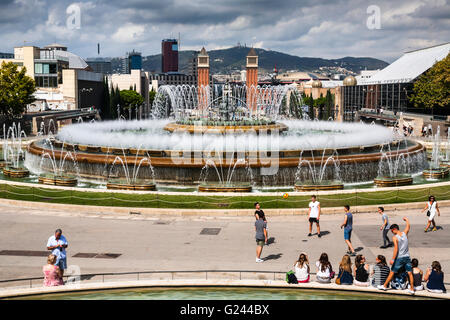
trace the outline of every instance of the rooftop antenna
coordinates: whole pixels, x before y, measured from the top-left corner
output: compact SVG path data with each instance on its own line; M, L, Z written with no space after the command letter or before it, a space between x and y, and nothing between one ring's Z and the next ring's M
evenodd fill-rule
M98 55L100 55L100 43L98 43L97 46L98 51Z

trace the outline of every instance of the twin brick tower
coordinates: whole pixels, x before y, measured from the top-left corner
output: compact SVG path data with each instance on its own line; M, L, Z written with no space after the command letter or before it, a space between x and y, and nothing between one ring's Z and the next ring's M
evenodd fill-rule
M252 47L246 58L246 76L247 98L247 106L254 110L256 107L256 90L252 89L257 87L258 83L258 57L254 49ZM199 108L205 108L208 102L207 97L208 97L207 92L204 88L206 88L209 84L209 70L210 66L209 61L209 56L206 51L204 47L203 47L197 57L197 69Z

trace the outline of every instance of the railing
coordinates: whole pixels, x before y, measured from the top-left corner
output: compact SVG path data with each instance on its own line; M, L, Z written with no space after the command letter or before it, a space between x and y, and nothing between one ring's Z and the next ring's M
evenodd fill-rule
M94 279L95 278L101 278L96 280L100 280L102 281L93 281L105 283L105 276L132 276L134 277L120 280L125 281L134 281L151 280L148 278L144 280L143 276L148 275L157 275L166 274L169 276L163 279L175 280L177 274L205 274L200 278L190 278L186 277L177 279L189 280L210 279L211 274L230 273L236 274L236 280L238 275L239 280L285 280L286 271L268 271L246 270L189 270L177 271L170 270L166 271L150 271L128 272L91 273L90 274L74 275L64 275L65 284L71 278L75 278L79 277L80 282L86 282ZM0 288L15 288L10 285L19 282L25 282L27 285L15 286L17 288L22 288L24 287L33 288L33 280L34 281L40 280L39 285L34 282L34 287L42 287L43 283L44 277L33 277L29 278L11 279L4 280L0 280ZM228 277L216 278L214 279L230 279L229 275ZM244 277L249 274L253 274L253 277ZM445 286L450 286L450 283L445 282ZM317 273L311 272L310 275L314 275ZM261 275L265 275L264 279ZM160 277L158 280L162 280Z
M139 281L143 280L145 275L168 275L162 279L166 279L173 280L177 278L177 275L188 274L199 274L203 276L200 279L210 280L212 274L229 273L236 274L236 279L243 280L258 279L263 280L270 280L285 279L286 271L267 271L245 270L188 270L178 271L169 270L167 271L150 271L128 272L93 273L77 275L64 275L63 277L66 283L70 278L75 279L79 277L80 282L85 282L95 280L101 280L95 282L105 282L105 280L113 281L110 279L106 279L106 277L128 276L132 276L132 278L128 277L126 279L122 278L117 280L125 280L130 281L134 280ZM28 287L30 288L42 286L44 277L32 277L26 278L0 280L0 287L6 288L11 286L13 284L21 282L26 283L19 287ZM246 274L254 274L254 277L245 277ZM193 278L186 277L178 279L198 279L200 278ZM222 279L230 279L229 275L228 277L222 277ZM264 279L262 279L260 275L265 275ZM150 280L147 276L146 280ZM160 276L158 280L162 280ZM35 283L39 280L39 284ZM313 275L316 273L310 273Z

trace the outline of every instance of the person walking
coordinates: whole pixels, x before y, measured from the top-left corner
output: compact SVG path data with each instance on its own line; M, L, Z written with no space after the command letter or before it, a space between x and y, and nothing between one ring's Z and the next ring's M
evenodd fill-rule
M393 278L395 273L397 273L400 269L404 268L407 272L410 285L409 293L415 294L413 277L412 270L412 265L409 252L408 241L408 234L410 230L410 224L408 218L404 216L403 220L407 223L405 228L402 233L397 224L392 224L390 227L391 232L394 234L393 240L394 246L393 256L389 263L393 266L392 267L388 277L383 285L376 287L381 290L387 290L387 286Z
M378 212L381 216L382 214L382 224L380 228L381 232L382 230L383 245L379 247L382 249L392 246L392 242L390 240L388 236L389 228L390 227L389 220L387 215L384 211L384 208L382 207L378 207Z
M266 222L261 218L263 217L258 217L258 218L255 222L255 232L256 232L255 236L257 245L256 252L256 262L263 262L264 260L260 259L261 255L264 244L267 243L267 237Z
M68 247L68 243L66 239L62 234L62 229L56 229L55 234L49 237L47 244L47 250L52 250L52 254L56 256L55 266L58 266L61 271L61 276L63 276L65 268L67 270L66 248Z
M344 228L344 238L346 245L347 243L348 249L347 254L350 254L350 256L356 256L356 253L352 245L351 241L351 237L353 221L353 217L351 211L350 213L350 208L349 204L344 206L345 214L345 219L343 223L340 225L341 229Z
M258 220L260 216L263 219L266 224L267 239L268 239L268 232L267 220L264 212L260 207L260 206L259 202L255 202L254 207L255 205L255 216L256 220ZM266 239L265 245L268 245L268 240L267 241Z
M312 236L312 229L313 223L316 223L317 232L319 238L321 237L320 230L320 226L319 222L320 216L320 212L321 210L319 201L316 201L316 197L314 194L311 198L311 202L309 204L309 209L308 213L309 221L309 232L308 236Z
M425 207L422 211L422 214L426 209L427 211L427 215L428 219L427 224L424 231L425 233L429 231L430 225L433 224L433 227L431 231L437 231L436 224L434 219L437 211L439 217L440 215L440 211L438 205L434 196L430 195L427 203Z

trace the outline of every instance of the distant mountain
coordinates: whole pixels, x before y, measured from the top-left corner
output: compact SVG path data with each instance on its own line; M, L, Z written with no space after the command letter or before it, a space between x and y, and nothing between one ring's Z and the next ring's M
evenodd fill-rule
M319 69L321 67L341 67L354 72L358 72L365 69L371 70L376 69L382 69L388 65L388 63L378 59L367 57L346 57L338 59L328 59L309 57L299 57L275 51L262 49L255 49L259 57L259 67L267 71L271 71L276 66L279 71L293 70L297 70L309 72ZM228 73L234 70L240 70L245 69L245 58L250 49L249 47L237 46L232 48L208 51L210 58L211 74L222 73ZM143 57L143 69L146 71L161 72L161 54L159 54ZM187 74L188 70L189 62L196 53L196 51L179 51L179 71ZM120 58L114 58L112 62L113 69L120 67Z

